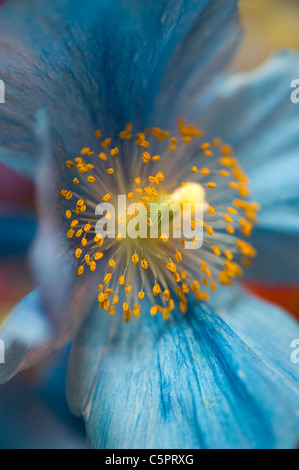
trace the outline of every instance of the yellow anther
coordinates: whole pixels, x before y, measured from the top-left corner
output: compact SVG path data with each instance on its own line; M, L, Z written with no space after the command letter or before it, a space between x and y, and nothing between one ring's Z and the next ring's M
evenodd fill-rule
M205 272L206 276L210 279L212 277L212 273L211 273L210 269L207 268Z
M129 322L131 318L131 309L129 309L125 311L124 314L124 319L125 323L129 323Z
M237 210L231 207L227 207L227 212L228 212L233 215L236 215L237 214Z
M195 166L194 165L191 169L194 173L198 173L198 168Z
M94 259L97 261L103 258L104 255L102 254L104 253L98 252L94 255Z
M94 183L96 180L96 178L92 176L88 176L87 180L88 180L89 183Z
M245 256L254 257L255 257L257 253L253 246L249 243L242 240L237 240L236 244L241 253Z
M227 171L222 169L220 171L219 169L219 174L224 177L227 177L231 174Z
M161 130L161 129L157 127L153 127L155 128L152 128L152 133L154 137L158 140L163 140L167 139L170 135L170 132L168 131Z
M112 258L108 261L110 262L108 263L110 267L114 268L116 264L114 260Z
M183 261L182 260L182 256L181 252L177 251L175 255L175 256L177 260L177 262Z
M75 250L75 254L76 258L80 258L80 257L82 253L82 249L78 248Z
M107 202L110 200L111 196L110 192L109 194L108 192L103 198L104 201Z
M164 181L165 179L164 175L162 171L160 171L156 174L156 178L160 181Z
M216 245L215 245L211 247L212 250L216 256L220 256L221 254L221 252L218 246Z
M109 146L111 143L111 138L106 138L101 144L101 146L105 148L109 147Z
M214 231L212 227L211 226L207 226L205 227L208 234L212 236L214 235Z
M77 185L78 183L79 185L79 181L78 178L75 177L73 180L73 184Z
M129 192L128 195L128 199L131 200L132 200L133 196L133 192Z
M223 157L219 159L219 161L222 166L226 166L231 167L235 166L236 164L237 163L235 158L227 157Z
M88 266L90 263L90 255L86 254L85 257L85 261Z
M140 291L138 294L139 299L143 300L142 299L144 298L145 294L143 291Z
M89 266L91 271L95 271L96 267L96 265L95 261L91 261Z
M128 140L133 137L132 136L131 132L133 128L132 124L131 123L127 123L125 126L125 130L120 132L119 135L120 138L126 140Z
M69 219L72 217L72 214L70 210L67 210L65 213L66 218Z
M116 305L119 301L119 296L117 295L115 295L113 299L113 303L112 301L113 305Z
M129 304L126 302L124 302L123 305L123 310L126 311L129 309Z
M156 155L152 157L152 161L155 162L159 160L160 160L161 157L158 155Z
M224 216L225 221L229 223L233 223L233 219L229 216L226 214Z
M152 308L151 306L150 313L151 316L155 316L157 314L157 310L158 311L156 306L153 306Z
M230 225L226 226L226 231L231 234L234 234L235 233L235 229L231 226Z
M157 284L155 284L152 290L153 290L153 294L156 296L160 294L159 293L161 292L161 289L159 285Z
M143 189L141 188L137 188L136 187L135 192L140 195L143 193Z
M169 240L167 235L166 235L164 232L161 236L162 241L166 243L167 241L168 243L168 239Z
M169 301L170 297L170 293L168 289L165 289L163 293L163 297L165 301Z
M222 142L221 138L217 137L218 138L214 138L212 144L213 142L213 146L216 147L220 146Z
M148 269L148 261L147 263L146 259L142 259L141 261L141 265L143 269Z
M132 288L132 286L130 285L126 285L125 289L125 293L128 294L129 294Z
M142 154L143 159L143 163L148 163L150 161L151 157L149 153L145 151Z
M114 169L112 168L108 168L107 171L108 174L111 175L114 173Z
M204 175L208 175L210 174L210 170L207 168L203 168L200 170L200 174Z
M171 263L166 264L167 269L173 273L177 272L176 271L176 266L173 262L169 262Z
M207 187L211 189L215 189L217 186L217 184L213 182L208 182L207 185Z
M135 265L136 264L139 262L139 258L138 253L137 255L136 253L132 255L132 261Z
M215 281L212 281L210 285L210 288L212 292L215 292L217 287L217 285Z
M83 233L83 229L78 229L76 233L76 237L79 238L80 238Z
M231 261L233 259L233 255L229 250L225 250L224 253L227 259Z
M108 159L107 155L103 152L100 152L99 155L98 155L101 160L105 161L109 160Z
M67 233L67 238L72 238L74 236L75 232L73 229L70 229Z
M82 246L86 246L87 244L87 240L84 236L81 241Z
M140 177L136 177L135 179L135 183L138 185L139 185L141 181Z
M180 301L179 308L180 306L180 310L184 315L187 311L187 305L185 303L181 302Z
M108 311L109 315L114 315L116 310L115 307L116 306L110 306Z
M208 210L211 216L214 216L215 214L215 210L212 206L208 206Z
M77 276L80 277L83 275L84 270L84 266L79 266L77 269Z
M96 130L95 133L96 138L100 139L102 136L101 130Z
M170 314L170 313L169 309L165 308L164 307L162 317L165 321L166 320L169 318Z
M70 200L72 197L73 196L71 191L68 191L65 197L67 199L65 200Z
M70 161L66 161L65 163L66 167L71 168L69 169L73 169L75 165L74 162L69 160Z
M119 151L119 150L116 146L113 150L112 148L110 152L111 156L115 156L118 155Z
M119 279L119 283L121 286L124 285L125 281L125 277L123 276L122 275Z
M182 280L185 280L187 275L186 271L184 270L182 270L180 274Z
M133 313L133 315L137 318L141 317L140 316L140 308L139 304L134 304Z
M111 273L107 273L104 278L104 282L107 284L111 279L112 278L112 274Z
M86 224L84 227L84 231L87 233L90 232L91 228L91 225L90 224Z

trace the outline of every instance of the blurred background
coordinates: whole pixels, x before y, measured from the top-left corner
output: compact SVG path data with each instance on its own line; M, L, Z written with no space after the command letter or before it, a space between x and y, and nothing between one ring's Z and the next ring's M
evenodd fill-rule
M31 183L3 166L0 166L0 212L7 214L6 224L14 224L14 218L19 218L20 211L23 215L23 225L16 228L24 235L21 242L16 245L17 240L5 239L5 232L13 233L3 227L1 231L0 258L0 324L14 304L32 289L33 285L26 261L26 254L35 230L35 222L34 191ZM233 70L246 71L255 68L274 52L282 48L290 48L299 50L299 36L298 32L299 16L299 0L240 0L241 20L245 30L239 50L233 60L231 66ZM257 294L262 296L283 306L299 318L299 286L291 286L287 287L249 284L248 287ZM20 265L20 254L23 259ZM10 246L11 250L6 248Z

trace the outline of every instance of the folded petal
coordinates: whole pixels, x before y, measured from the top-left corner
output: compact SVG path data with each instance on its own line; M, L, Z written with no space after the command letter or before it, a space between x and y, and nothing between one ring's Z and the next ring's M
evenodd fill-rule
M3 342L5 347L5 364L0 363L0 383L5 382L18 372L23 369L34 364L40 360L51 350L52 343L54 342L53 327L47 319L44 314L39 290L37 289L24 298L5 321L0 330L0 338Z
M169 116L173 116L168 106L174 103L178 91L191 88L200 91L204 86L226 62L235 43L235 36L238 32L236 9L237 0L218 0L213 2L206 0L180 0L174 3L166 0L151 4L134 0L111 2L107 0L89 0L83 3L79 0L68 0L62 3L57 0L50 2L38 0L14 0L1 6L0 26L1 76L6 85L6 102L0 117L0 158L23 173L32 176L39 153L34 133L34 117L37 110L45 106L50 116L51 126L64 142L69 153L76 153L88 142L91 146L96 144L94 130L100 128L112 136L120 131L125 122L132 121L138 126L144 127L152 116L160 118L161 106ZM197 81L191 81L192 71L201 69L200 86ZM157 95L159 103L155 106Z
M89 318L75 343L70 363L68 382L68 399L72 410L85 418L89 443L92 447L117 448L274 448L295 447L299 435L298 420L299 399L298 390L298 372L290 360L286 361L286 355L290 353L289 338L299 334L298 325L289 319L283 324L284 314L276 307L256 301L253 306L263 318L263 332L258 332L257 339L248 344L226 323L205 305L191 308L185 316L175 312L174 318L166 323L157 318L142 318L125 325L120 318L110 318L96 309ZM251 310L241 300L237 305L239 323L246 314L248 331L252 326L258 315L250 316ZM271 315L273 310L276 327L285 326L281 332L284 337L277 346L277 333L272 335L273 325L268 329L264 317ZM280 363L279 354L284 347L288 349ZM259 342L261 334L267 336L266 347L263 342Z
M276 282L298 282L299 271L293 269L293 264L299 260L299 245L296 241L299 231L299 174L297 170L299 163L298 147L299 143L299 118L298 105L291 102L291 83L299 74L299 56L296 52L284 51L274 56L265 64L256 70L221 78L214 87L214 91L204 100L199 101L193 117L207 132L208 138L218 135L225 141L233 145L237 156L251 180L252 199L262 204L259 216L258 228L253 234L252 242L259 252L258 267L249 273L250 277ZM273 254L275 247L279 249L278 261ZM278 247L279 233L282 245ZM267 277L262 276L267 272ZM271 231L274 237L272 241Z

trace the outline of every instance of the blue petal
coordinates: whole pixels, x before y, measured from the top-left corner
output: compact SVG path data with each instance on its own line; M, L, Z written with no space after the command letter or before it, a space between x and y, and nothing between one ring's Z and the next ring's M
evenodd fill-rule
M253 234L252 241L259 253L258 265L249 274L252 278L270 281L299 282L299 270L294 268L295 260L299 260L299 244L295 241L299 233L299 174L297 170L299 163L299 118L298 105L291 103L291 81L299 75L299 54L289 51L284 51L272 57L268 62L252 72L223 77L219 80L208 97L199 102L192 116L198 115L197 121L207 132L208 137L220 136L225 141L233 145L237 156L251 180L252 199L261 204L258 228ZM278 246L279 233L281 236L281 245L279 249L279 263L273 255L273 248ZM266 271L261 267L265 265Z
M220 318L203 305L190 310L186 316L176 313L173 319L165 323L157 318L142 318L125 325L120 318L110 318L96 309L88 319L75 344L70 363L68 382L68 399L73 413L84 416L90 445L97 448L282 448L296 446L299 433L298 418L299 405L298 382L298 371L290 361L285 361L285 350L281 363L278 357L284 343L290 355L288 339L299 334L298 326L276 307L256 301L254 307L262 318L263 336L267 337L265 349L259 341L261 333L257 336L257 341L247 344ZM258 319L255 314L251 323L250 309L241 300L237 306L240 325L245 314L249 330ZM273 325L268 330L264 316L270 316L274 312L275 327L284 335L277 347L277 332L272 337Z
M98 128L113 136L122 128L125 122L132 121L138 126L144 127L150 120L161 116L161 106L165 116L173 116L169 107L175 101L178 91L182 89L181 101L187 90L203 91L204 86L226 62L233 47L238 33L236 0L179 0L174 3L168 0L157 2L94 0L69 0L63 1L17 0L1 6L0 26L1 32L1 77L6 84L6 103L3 107L0 118L1 133L0 144L0 158L26 175L32 174L39 152L34 133L34 117L37 110L45 106L49 111L51 126L64 142L68 153L74 154L85 145L96 146L94 130ZM192 81L193 71L202 68L200 80Z

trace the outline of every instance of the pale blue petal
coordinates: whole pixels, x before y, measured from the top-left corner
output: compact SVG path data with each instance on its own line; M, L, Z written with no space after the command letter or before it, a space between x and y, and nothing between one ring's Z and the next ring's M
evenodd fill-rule
M107 448L274 448L295 447L299 434L298 414L299 410L298 371L290 361L270 359L269 347L273 358L282 351L283 338L276 346L277 333L272 336L273 326L268 329L263 321L263 335L267 337L267 347L246 344L221 318L210 311L204 304L189 311L185 317L175 311L174 318L166 323L157 318L143 318L124 324L121 318L112 318L96 309L89 318L75 343L70 363L68 386L68 399L72 410L85 418L89 443L92 447ZM277 329L288 338L299 333L298 326L282 313L276 315L277 307L273 307ZM253 307L257 309L261 317L271 315L272 311L269 305L256 301ZM247 316L248 330L251 326L249 309L244 302L238 302L239 317Z
M8 317L0 330L0 339L4 342L5 348L5 364L0 363L0 384L8 380L19 371L34 364L40 360L51 351L54 341L54 331L52 326L45 316L40 295L40 291L37 289L20 302L14 310Z
M299 105L291 103L291 81L299 75L299 53L288 51L283 51L274 56L257 70L221 78L214 87L212 92L203 100L199 101L192 116L207 132L207 137L219 136L225 141L234 146L236 154L251 180L252 199L260 203L261 208L257 230L253 234L252 241L259 253L258 263L249 274L252 278L276 282L298 282L299 278L298 262L299 258L299 245L296 240L299 233L299 164ZM278 246L279 260L277 260L274 250ZM271 240L271 231L275 239Z
M157 2L90 0L83 2L79 0L52 1L38 0L15 0L2 5L0 20L1 77L6 85L6 104L1 108L0 123L1 128L0 149L0 158L23 173L32 176L39 151L34 132L35 111L43 107L47 108L52 129L61 137L69 154L76 154L87 142L89 146L96 146L94 131L98 128L113 136L121 130L125 122L132 121L139 127L147 125L150 119L161 119L161 106L165 115L174 116L169 107L176 99L178 91L194 89L203 90L204 86L224 65L233 49L238 32L236 0L179 0L174 3L167 0ZM202 66L202 72L194 83L189 77Z

